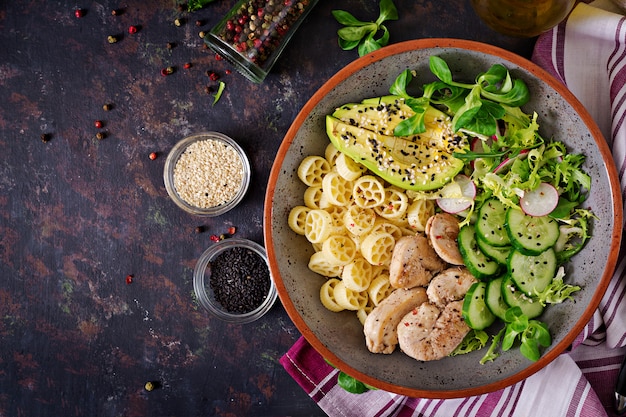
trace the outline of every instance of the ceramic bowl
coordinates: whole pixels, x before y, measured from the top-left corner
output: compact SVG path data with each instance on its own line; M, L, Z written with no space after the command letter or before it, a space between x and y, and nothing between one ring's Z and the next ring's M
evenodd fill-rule
M425 39L395 44L358 59L337 73L312 96L296 118L280 146L270 177L265 203L265 243L271 270L281 300L291 318L309 343L324 357L343 371L374 387L414 397L441 398L467 397L497 390L522 380L546 366L567 348L591 318L607 287L616 263L622 223L621 197L613 160L599 129L577 99L561 84L532 62L496 47L470 41L447 39ZM484 350L431 362L418 362L398 350L389 355L371 354L366 347L362 327L354 312L333 313L321 305L319 292L325 278L310 271L307 266L313 250L306 238L295 233L287 226L288 214L293 206L301 205L305 187L297 177L297 166L307 155L323 155L328 142L323 119L340 105L386 94L396 77L406 68L415 69L420 85L434 80L428 65L430 55L438 55L448 62L456 79L474 80L475 76L497 62L505 65L514 75L525 80L531 92L531 101L525 106L526 112L538 111L543 137L556 136L572 149L586 155L585 169L592 177L592 187L586 204L597 216L592 225L593 236L584 249L568 263L568 282L582 287L573 300L549 306L541 317L551 330L553 342L536 363L526 360L516 348L505 352L493 362L480 365Z

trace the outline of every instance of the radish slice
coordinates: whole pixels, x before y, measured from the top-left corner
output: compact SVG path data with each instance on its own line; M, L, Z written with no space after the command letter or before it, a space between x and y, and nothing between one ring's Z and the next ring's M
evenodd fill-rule
M507 158L500 163L493 171L494 173L499 174L505 173L510 167L517 158L523 159L527 156L529 151L527 150L523 150L516 156L511 158Z
M525 192L523 197L520 200L520 206L525 214L536 217L548 215L557 207L559 196L558 190L550 184L546 183L542 183L534 190Z
M466 175L460 174L455 177L454 181L448 184L440 190L442 197L436 200L438 206L444 211L452 214L456 214L469 208L476 196L476 186L472 180Z

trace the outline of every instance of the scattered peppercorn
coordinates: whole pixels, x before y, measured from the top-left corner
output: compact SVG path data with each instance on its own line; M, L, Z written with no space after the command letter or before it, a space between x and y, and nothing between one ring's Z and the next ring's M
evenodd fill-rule
M113 35L109 35L107 38L108 43L112 44L117 42L118 41L117 37Z
M207 75L212 81L216 81L220 78L218 74L216 72L212 71L207 71Z
M236 227L234 226L230 226L228 230L228 232L230 235L234 235L236 232Z
M80 9L76 9L74 12L75 17L78 18L82 18L84 15L84 10Z
M107 103L108 104L104 104L102 108L103 108L104 111L109 111L111 110L113 106L112 105Z
M103 127L103 122L99 120L96 120L94 123L95 127L99 129Z
M42 142L45 143L47 143L50 139L50 135L45 133L42 133L40 137Z
M203 26L204 22L201 20L197 20L196 19L195 24L197 27Z
M257 253L247 248L239 247L232 247L218 254L210 264L211 275L210 284L217 302L229 312L234 313L247 313L259 307L266 298L270 288L270 278L268 266L264 259Z
M149 392L154 390L160 388L161 385L160 382L156 381L149 381L144 385L144 389Z
M132 26L129 26L128 31L129 34L134 34L138 32L138 27L134 25L130 25Z
M130 274L126 276L125 280L127 285L128 285L132 284L133 280L133 275L130 275Z
M198 234L203 233L205 229L204 226L198 226L195 228L195 232Z
M233 72L229 69L226 69L225 72L228 76L229 75Z
M157 159L158 155L157 152L152 152L149 154L149 158L152 160L153 160Z
M206 36L206 32L205 31L201 31L200 33L199 31L199 36L200 38L204 38Z
M222 56L218 54L215 55L215 60L219 61L223 60Z
M178 27L179 27L184 23L184 19L180 18L178 18L174 20L174 25Z
M192 63L188 62L184 64L183 67L185 69L190 69L192 67Z
M113 9L111 12L111 15L114 16L118 16L122 14L122 11L117 9Z
M174 72L174 68L170 66L171 67L167 67L161 70L161 74L162 76L166 76L172 74Z
M106 136L107 135L103 132L97 132L96 134L96 138L99 140L101 140L105 138Z
M210 236L210 240L214 242L219 242L220 240L219 236L218 236L214 234Z

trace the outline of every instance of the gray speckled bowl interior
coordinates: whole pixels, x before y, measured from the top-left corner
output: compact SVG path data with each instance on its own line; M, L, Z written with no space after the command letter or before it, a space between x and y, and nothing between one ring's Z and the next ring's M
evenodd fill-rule
M271 173L265 204L265 240L271 270L282 302L295 324L317 351L343 371L376 387L415 397L448 398L480 394L502 388L529 376L545 366L568 347L591 317L605 291L615 265L621 230L621 200L613 162L607 146L598 128L580 104L563 86L534 64L516 55L488 45L467 41L444 39L427 39L396 44L359 59L331 78L307 103L288 132L280 148ZM554 137L566 143L571 149L586 155L586 169L593 179L588 205L599 218L593 222L593 237L582 252L567 265L567 281L583 287L573 300L547 308L541 319L549 325L554 343L535 364L523 358L517 349L506 352L493 362L482 365L478 363L485 351L425 363L416 361L397 350L391 355L372 354L366 349L362 327L354 312L333 313L324 308L319 299L319 288L326 279L308 270L307 264L313 249L306 239L291 231L287 223L288 213L293 206L302 204L305 187L295 173L303 157L314 154L322 156L329 141L325 132L324 117L342 104L388 94L389 87L400 72L407 68L417 70L416 82L421 84L435 80L427 67L430 55L437 55L448 61L455 79L472 81L478 73L487 70L492 64L501 63L527 82L533 99L524 107L527 112L538 111L541 133L546 137Z

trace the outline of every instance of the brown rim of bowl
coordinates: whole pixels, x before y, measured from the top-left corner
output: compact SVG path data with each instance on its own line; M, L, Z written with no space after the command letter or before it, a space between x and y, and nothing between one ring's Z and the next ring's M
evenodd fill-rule
M300 111L287 133L277 153L269 178L264 206L264 237L271 272L278 290L280 299L288 314L307 341L325 358L345 372L361 381L385 390L412 397L431 398L457 398L484 394L504 388L527 378L547 365L567 349L591 319L607 288L617 262L617 250L610 253L602 276L589 304L570 332L557 344L537 361L518 373L494 383L468 389L431 391L401 387L375 379L347 365L322 344L308 327L289 298L283 295L286 291L277 263L272 234L272 198L286 153L301 125L321 99L336 86L357 71L384 58L411 50L444 47L472 50L504 58L543 80L561 95L578 113L591 132L604 161L609 161L606 167L610 184L613 191L612 200L614 215L613 229L611 235L611 246L621 241L622 229L622 198L616 194L620 189L617 173L609 147L604 140L598 141L603 136L595 122L580 102L565 86L536 64L516 54L498 47L474 41L442 38L431 38L403 42L391 45L373 52L352 62L335 74L313 95Z

